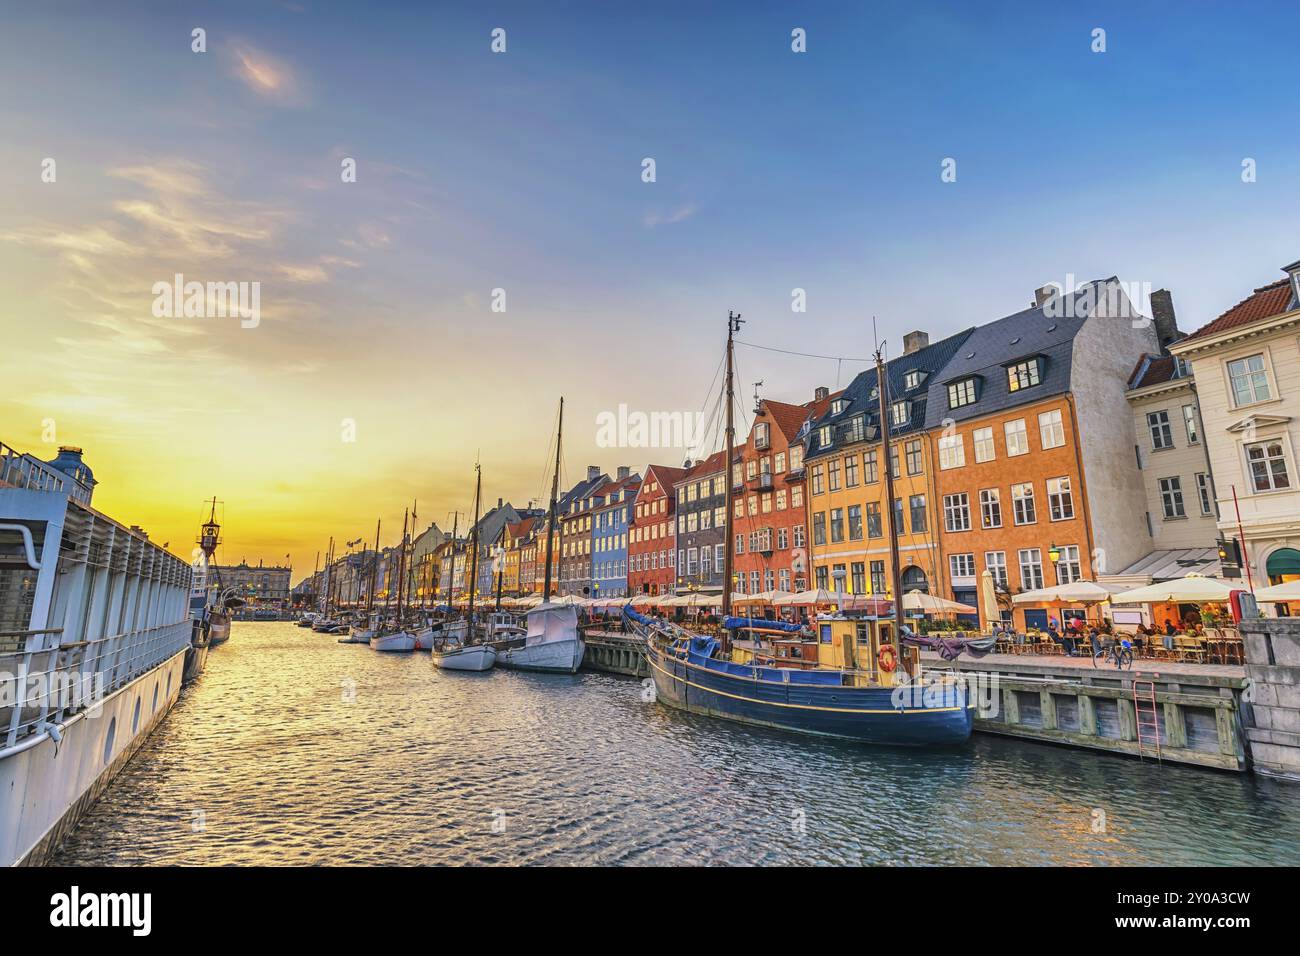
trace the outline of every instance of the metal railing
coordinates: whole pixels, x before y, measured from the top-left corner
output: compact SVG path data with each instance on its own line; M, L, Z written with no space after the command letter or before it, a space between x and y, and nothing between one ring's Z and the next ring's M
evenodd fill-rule
M89 641L63 642L62 629L0 633L0 638L21 639L20 649L0 653L0 736L0 753L32 734L39 733L80 711L93 710L105 697L166 661L189 645L193 623L187 618L180 621L136 630Z
M63 491L65 476L60 472L0 442L0 486L9 486L22 489L49 492Z

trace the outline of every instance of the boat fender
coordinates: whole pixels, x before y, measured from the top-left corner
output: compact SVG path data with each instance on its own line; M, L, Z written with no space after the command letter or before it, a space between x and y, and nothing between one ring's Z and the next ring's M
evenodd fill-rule
M878 661L880 669L887 673L891 673L895 671L897 666L897 658L894 650L891 645L883 645L878 652Z

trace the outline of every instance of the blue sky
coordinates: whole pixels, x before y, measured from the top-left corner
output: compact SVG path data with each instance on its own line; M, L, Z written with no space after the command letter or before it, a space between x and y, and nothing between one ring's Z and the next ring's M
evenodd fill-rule
M0 321L47 361L35 399L2 405L10 443L34 441L46 416L61 420L67 440L172 448L194 429L239 435L256 454L213 472L198 453L178 471L184 514L218 482L252 500L269 473L283 487L275 514L303 505L304 514L247 541L250 555L307 548L323 506L304 489L344 474L386 475L392 499L422 494L461 510L475 453L507 498L535 496L556 396L565 393L574 425L565 451L574 478L586 461L643 467L647 453L595 449L594 416L622 401L647 410L699 409L715 366L728 308L745 313L749 341L824 354L870 355L872 315L893 351L912 327L940 335L1022 309L1041 283L1110 275L1171 289L1183 328L1200 326L1300 257L1300 133L1293 52L1300 22L1295 4L654 4L329 4L291 3L50 4L9 10L0 43L0 287L8 290ZM134 321L152 278L214 273L264 281L268 318L254 335L227 327L143 328ZM742 391L760 378L769 397L802 401L816 384L843 384L858 367L742 350ZM157 412L157 387L202 395L171 419ZM350 413L365 425L359 447L339 448L338 420ZM327 517L360 525L381 503L356 496L358 513ZM37 180L41 157L58 158L58 186ZM91 357L115 373L87 385L82 374ZM358 183L339 183L341 158L357 158ZM208 53L190 52L192 27L207 29ZM491 289L506 288L508 312L489 311ZM808 313L790 312L791 289L807 290ZM507 53L490 53L492 28L507 30ZM790 51L792 28L806 28L808 53ZM956 159L957 182L940 182L940 162ZM656 160L657 182L641 182L642 158ZM1240 181L1244 158L1257 161L1258 181ZM147 470L123 461L118 487ZM1091 52L1093 29L1106 30L1106 53Z

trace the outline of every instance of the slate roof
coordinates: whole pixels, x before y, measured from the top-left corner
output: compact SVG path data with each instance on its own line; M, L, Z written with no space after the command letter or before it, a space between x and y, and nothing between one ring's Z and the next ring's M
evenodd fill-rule
M1285 313L1295 306L1289 277L1254 290L1251 296L1243 300L1211 322L1184 338L1178 345L1200 338L1207 338L1267 318Z
M891 436L896 437L918 430L925 424L928 388L938 373L960 349L972 332L965 330L911 353L888 361L885 367L890 401L906 400L911 403L908 424L890 429ZM839 415L829 412L831 395L825 403L826 410L813 420L808 440L808 450L804 461L832 452L838 448L844 429L837 426L833 443L825 448L820 446L818 430L824 425L846 426L859 415L866 415L866 441L878 441L879 409L879 395L873 395L877 385L877 368L862 371L839 395L845 403ZM915 388L905 388L908 372L920 371L926 376Z

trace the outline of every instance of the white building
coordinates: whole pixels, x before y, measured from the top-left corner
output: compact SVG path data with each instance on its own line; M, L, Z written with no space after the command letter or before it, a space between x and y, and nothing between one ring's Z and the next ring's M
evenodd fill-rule
M1237 537L1239 525L1246 541L1246 557L1255 586L1300 577L1300 469L1296 454L1300 428L1300 261L1283 268L1288 277L1255 290L1251 296L1169 349L1174 355L1192 365L1217 499L1218 529L1228 537Z

